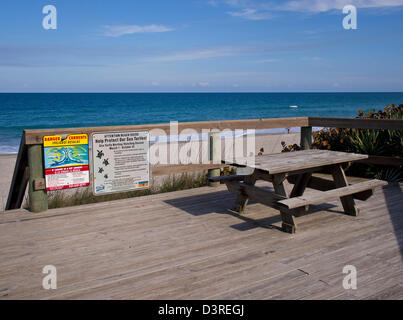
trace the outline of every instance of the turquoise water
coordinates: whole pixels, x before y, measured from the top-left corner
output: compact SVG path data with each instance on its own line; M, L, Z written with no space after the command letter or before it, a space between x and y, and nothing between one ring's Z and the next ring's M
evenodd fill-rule
M44 148L44 165L45 169L54 168L59 168L70 165L87 165L89 161L88 156L88 146L86 145L84 146L67 146L62 148L56 147L48 147Z
M392 103L399 104L403 103L403 93L100 93L39 93L35 94L27 93L0 93L0 153L10 153L17 152L22 129L73 127L102 126L156 123L165 123L171 121L203 121L241 119L288 117L310 116L337 117L355 117L359 108L368 111L373 108L378 109ZM295 105L299 108L290 108Z

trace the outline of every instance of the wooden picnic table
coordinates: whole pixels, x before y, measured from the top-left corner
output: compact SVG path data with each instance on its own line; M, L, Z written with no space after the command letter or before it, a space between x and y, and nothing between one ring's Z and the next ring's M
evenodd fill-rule
M208 179L212 181L222 181L226 184L229 191L237 195L236 202L233 210L243 214L249 199L261 203L279 210L282 218L282 227L285 232L294 233L297 228L295 218L305 213L308 209L309 205L321 203L331 199L340 198L345 214L354 216L358 216L359 210L353 199L367 200L372 194L375 188L386 184L386 182L378 180L371 180L349 185L343 169L351 162L368 158L367 155L325 150L312 150L299 151L257 156L253 158L239 158L235 160L224 159L223 163L238 167L244 167L250 172L246 174L214 177ZM255 186L256 180L272 181L274 192ZM312 173L321 171L325 169L330 171L334 181L312 176ZM304 192L307 187L318 191L305 196ZM292 190L288 192L285 182L286 178L293 186Z

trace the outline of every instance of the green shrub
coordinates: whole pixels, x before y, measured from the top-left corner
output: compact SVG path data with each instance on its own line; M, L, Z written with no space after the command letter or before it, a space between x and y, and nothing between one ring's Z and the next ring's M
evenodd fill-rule
M379 156L396 157L403 158L403 130L372 130L344 128L325 128L321 130L313 133L313 141L312 148L317 149L350 152ZM377 178L389 181L403 181L403 167L378 166L368 164L354 163L348 170L348 174L371 178ZM388 119L403 120L403 103L397 107L393 104L377 112L374 109L367 113L359 110L357 119ZM283 152L300 150L299 146L286 146L282 142L283 148Z

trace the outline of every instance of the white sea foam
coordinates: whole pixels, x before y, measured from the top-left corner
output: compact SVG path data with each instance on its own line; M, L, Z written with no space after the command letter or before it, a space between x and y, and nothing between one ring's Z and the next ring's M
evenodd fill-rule
M18 153L19 146L18 145L12 146L14 145L0 145L0 154L14 154Z

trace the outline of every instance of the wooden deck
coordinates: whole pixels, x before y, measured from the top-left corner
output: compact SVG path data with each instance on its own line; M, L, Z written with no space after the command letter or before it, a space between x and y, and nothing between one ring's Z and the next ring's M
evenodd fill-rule
M308 214L298 218L299 232L293 235L279 231L281 220L278 211L259 204L250 204L244 217L226 211L235 198L223 185L217 188L203 188L85 206L51 210L37 215L19 209L0 214L0 299L228 299L403 299L403 202L402 185L382 187L366 202L356 201L361 209L359 217L345 216L339 200L312 207ZM342 270L345 265L354 265L358 272L358 290L345 290L342 286L343 276ZM42 285L42 268L46 265L57 266L57 290L43 290Z

